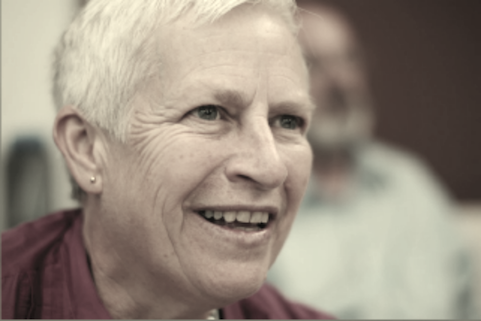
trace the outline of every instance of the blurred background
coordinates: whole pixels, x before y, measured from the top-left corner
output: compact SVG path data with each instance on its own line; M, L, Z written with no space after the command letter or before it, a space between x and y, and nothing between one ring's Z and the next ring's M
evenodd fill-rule
M75 206L74 202L70 199L70 187L62 159L53 142L52 135L52 127L56 112L51 94L51 77L50 68L53 57L52 51L62 33L81 6L81 0L7 0L1 2L1 149L0 228L4 230L21 222L58 209Z
M327 1L344 12L353 23L367 52L377 116L376 132L378 137L413 151L422 156L447 185L450 191L460 201L481 201L481 73L481 2L477 0L452 1L448 0L407 1L397 0L365 0L361 1L333 0Z
M481 265L481 18L481 0L433 0L415 1L393 0L325 0L329 4L345 13L355 27L366 52L376 116L375 136L382 140L416 153L445 185L456 201L456 221ZM0 227L2 231L22 222L59 209L77 206L70 198L70 187L62 159L53 142L51 132L55 114L51 91L51 73L52 51L62 32L83 4L84 0L1 0L1 146Z

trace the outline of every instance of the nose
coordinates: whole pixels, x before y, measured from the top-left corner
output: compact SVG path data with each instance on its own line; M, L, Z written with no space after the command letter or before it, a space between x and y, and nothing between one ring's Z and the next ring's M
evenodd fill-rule
M270 126L267 120L265 119L244 127L239 131L234 149L235 151L233 155L229 160L226 167L226 175L230 182L251 182L258 188L264 190L273 189L283 185L288 175L287 167L280 154Z

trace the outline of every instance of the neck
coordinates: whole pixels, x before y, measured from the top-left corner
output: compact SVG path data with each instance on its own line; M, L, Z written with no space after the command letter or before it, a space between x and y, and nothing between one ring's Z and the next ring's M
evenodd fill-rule
M153 293L144 289L140 289L138 286L120 283L111 279L107 276L100 273L95 274L94 270L97 288L100 296L111 316L116 319L206 319L210 313L210 309L204 309L186 303L176 299L163 293Z

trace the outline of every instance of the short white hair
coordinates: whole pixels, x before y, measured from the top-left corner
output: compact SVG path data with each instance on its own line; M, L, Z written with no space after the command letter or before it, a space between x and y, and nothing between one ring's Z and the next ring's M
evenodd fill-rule
M129 122L129 113L134 96L141 86L152 77L159 76L161 62L155 53L153 43L154 33L161 25L180 19L188 13L191 20L197 24L212 23L238 6L244 4L263 4L279 13L294 33L296 32L295 14L296 8L294 0L90 0L82 11L75 19L62 37L55 51L53 93L57 109L70 105L77 109L88 121L105 130L112 136L121 141L125 141Z

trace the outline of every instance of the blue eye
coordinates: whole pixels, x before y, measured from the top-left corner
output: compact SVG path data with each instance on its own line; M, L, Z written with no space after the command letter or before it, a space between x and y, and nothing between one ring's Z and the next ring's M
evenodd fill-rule
M211 105L205 105L207 106L203 106L199 107L194 111L197 116L202 119L209 120L214 120L218 119L219 115L219 111L217 106Z
M301 126L301 120L297 117L289 115L282 115L279 120L280 124L281 127L284 128L294 130Z

